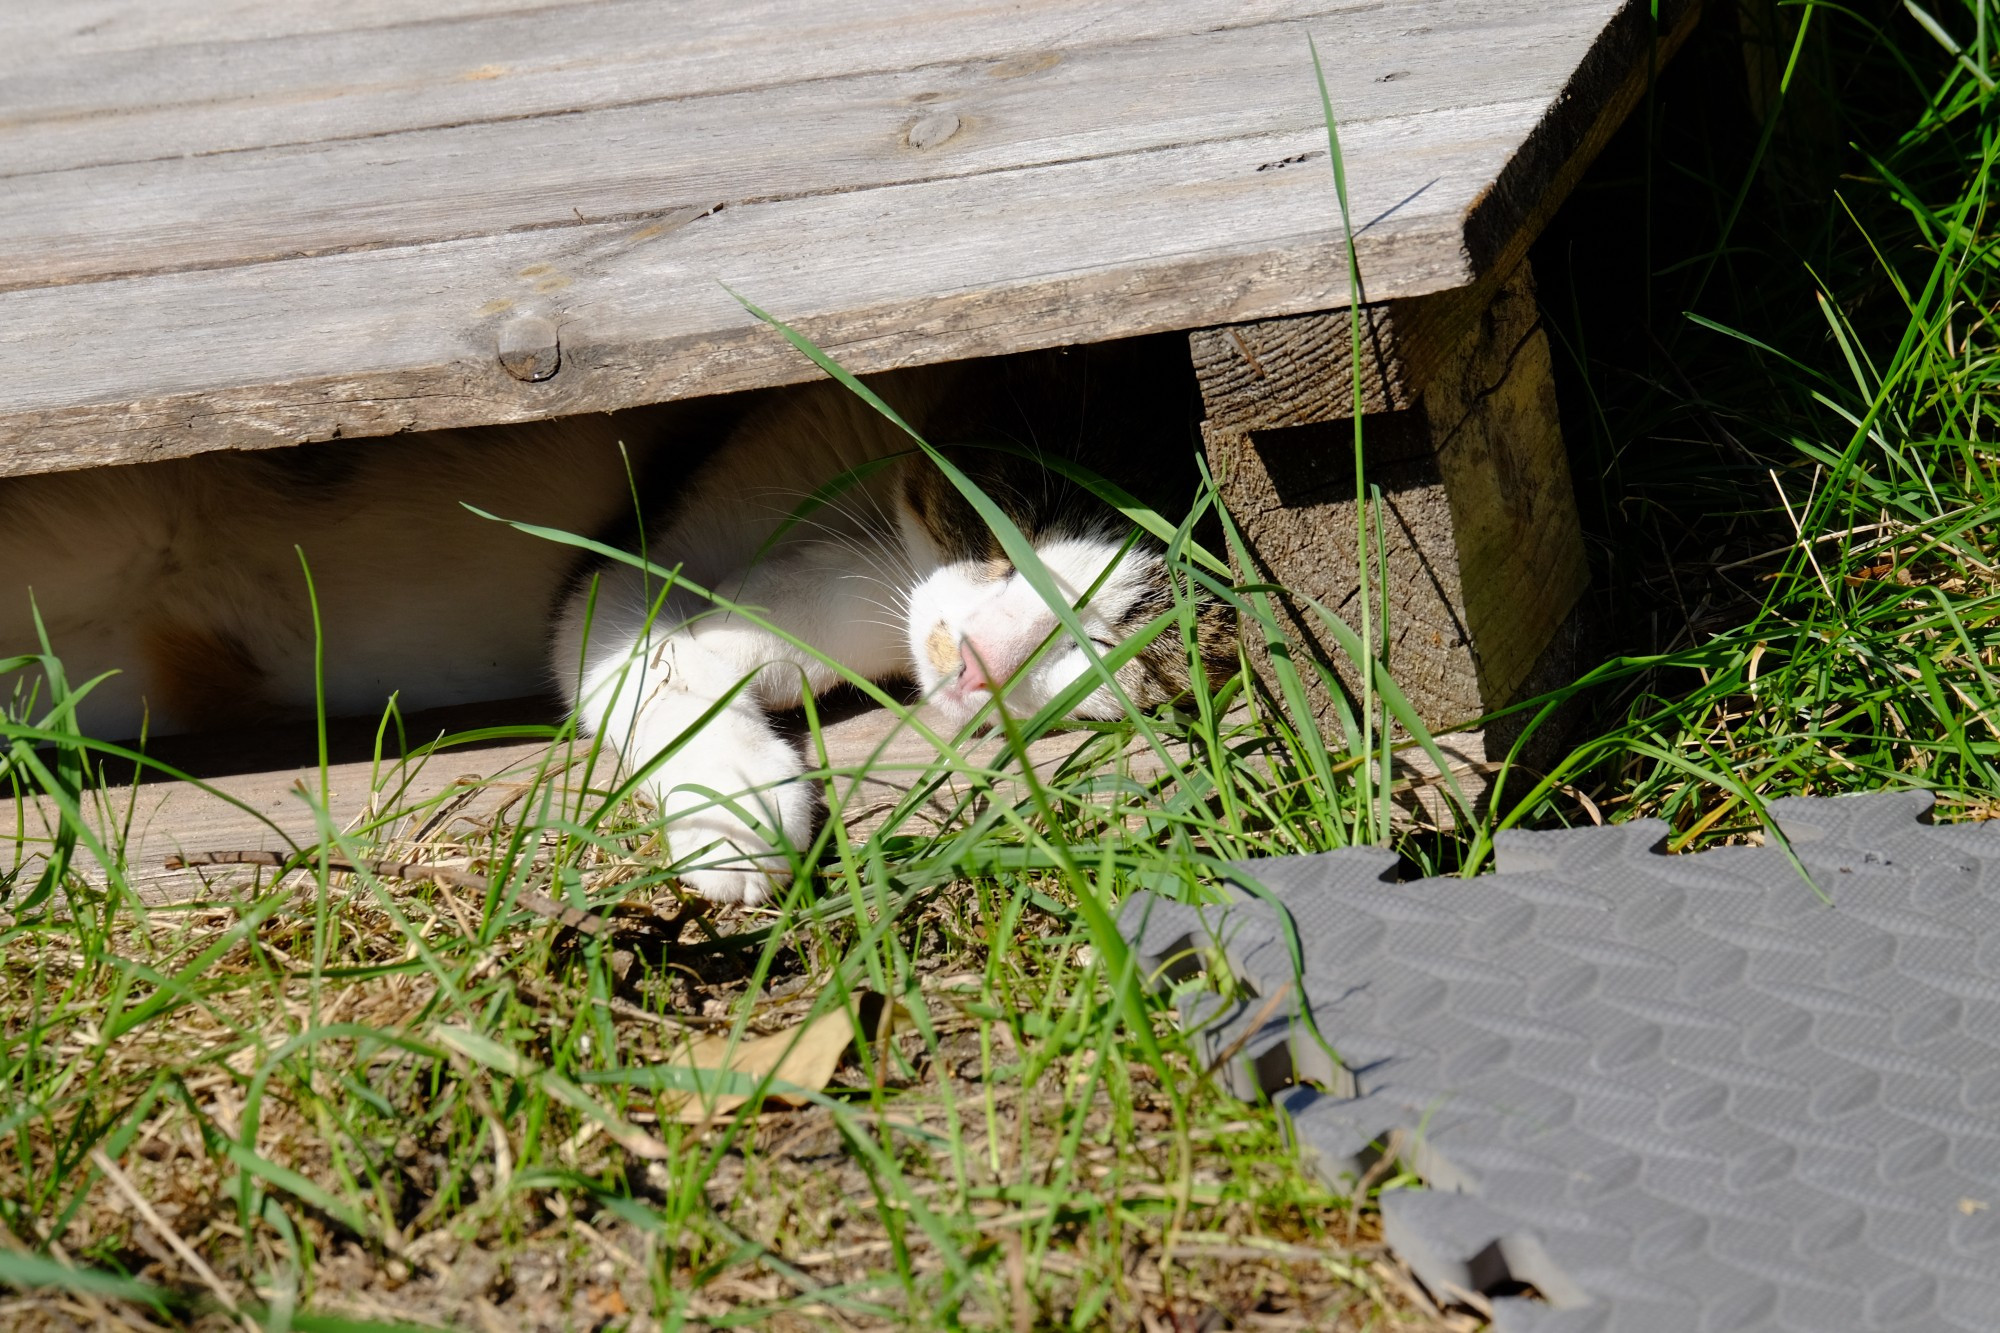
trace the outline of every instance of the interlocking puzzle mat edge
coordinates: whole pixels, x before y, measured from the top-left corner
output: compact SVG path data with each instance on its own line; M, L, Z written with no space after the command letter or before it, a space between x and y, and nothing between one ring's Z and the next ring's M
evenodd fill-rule
M1180 991L1182 1021L1237 1095L1269 1099L1287 1114L1300 1149L1332 1183L1357 1180L1388 1148L1413 1166L1430 1187L1383 1197L1385 1238L1434 1293L1491 1310L1497 1331L2000 1327L2000 824L1929 826L1926 794L1779 800L1770 808L1798 861L1776 844L1666 856L1661 823L1500 836L1493 876L1394 883L1395 856L1372 848L1240 863L1234 903L1199 909L1140 894L1120 918L1147 975Z

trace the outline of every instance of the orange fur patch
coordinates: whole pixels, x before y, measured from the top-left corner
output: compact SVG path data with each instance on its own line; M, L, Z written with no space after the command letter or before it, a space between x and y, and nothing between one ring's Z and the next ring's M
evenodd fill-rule
M941 674L948 676L960 669L961 661L956 642L944 623L940 622L932 628L925 640L925 650L930 662Z

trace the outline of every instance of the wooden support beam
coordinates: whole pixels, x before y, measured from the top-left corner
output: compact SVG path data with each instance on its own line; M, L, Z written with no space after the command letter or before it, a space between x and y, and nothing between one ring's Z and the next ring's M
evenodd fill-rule
M1386 584L1389 667L1428 726L1466 722L1556 681L1574 653L1570 616L1588 578L1554 394L1549 349L1525 260L1506 274L1458 291L1363 307L1360 366L1364 483L1381 494L1379 524L1371 510L1368 588L1378 642L1385 632L1380 606ZM1356 398L1349 313L1345 310L1195 331L1189 341L1206 408L1203 437L1224 500L1244 536L1254 573L1313 599L1358 625L1362 582L1357 560L1353 409ZM1353 667L1303 602L1287 605L1296 629L1355 686Z

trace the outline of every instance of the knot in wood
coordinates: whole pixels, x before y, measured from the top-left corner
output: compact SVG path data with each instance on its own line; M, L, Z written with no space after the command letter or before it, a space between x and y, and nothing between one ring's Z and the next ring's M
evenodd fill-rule
M497 336L497 350L501 365L513 378L525 382L541 382L553 377L560 368L560 350L558 330L553 320L543 316L523 315L502 324Z
M956 114L948 111L940 111L924 117L915 122L906 133L906 141L911 148L924 149L941 144L956 134L962 125Z

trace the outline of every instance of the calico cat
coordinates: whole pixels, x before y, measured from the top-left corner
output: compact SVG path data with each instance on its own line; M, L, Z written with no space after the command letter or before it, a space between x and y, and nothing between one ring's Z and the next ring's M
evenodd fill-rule
M702 588L749 608L863 677L909 676L954 730L1001 696L1010 713L1031 714L1093 669L1083 647L1063 640L1057 619L968 500L896 425L840 385L822 382L774 399L743 421L726 446L689 481L649 542L649 556ZM756 902L791 873L772 836L802 846L812 833L812 792L795 780L805 765L768 716L839 682L826 662L691 592L671 588L624 563L590 569L560 614L554 663L586 726L599 730L631 763L645 763L727 698L728 702L650 775L674 855L696 863L681 878L711 900ZM1158 547L1132 543L1130 523L1031 457L1001 449L946 445L945 453L1020 531L1102 654L1174 605ZM963 440L1002 414L947 372L878 376L870 386L926 439ZM1189 664L1178 632L1167 632L1115 673L1125 699L1142 708L1173 700L1189 687ZM1234 638L1212 604L1197 618L1202 651L1218 663L1234 654ZM1116 718L1125 707L1110 688L1100 685L1070 711L1079 718ZM806 481L851 477L851 484L794 523ZM744 793L735 803L717 802L715 794Z
M951 728L967 722L999 694L1010 713L1030 713L1094 669L973 507L904 432L842 386L826 382L764 394L722 431L713 408L678 408L262 454L210 454L176 462L0 481L0 657L35 651L28 588L73 682L117 667L91 691L80 717L96 735L160 733L311 711L315 694L312 614L296 544L310 567L324 633L328 710L367 715L397 690L404 710L529 693L552 671L583 729L602 735L633 770L675 747L644 780L687 885L711 900L753 903L790 879L783 845L808 842L815 811L801 756L769 716L836 685L840 675L817 656L699 594L708 589L865 678L910 677ZM1172 422L1156 394L1092 404L1086 379L1043 356L985 376L938 369L876 376L870 386L969 475L1024 535L1101 653L1173 605L1158 546L1133 540L1130 522L1034 459L1039 448L1094 462L1102 439ZM610 560L576 566L575 550L475 516L456 502L567 532L606 533L632 512L635 483L648 513L626 543L683 584ZM1187 689L1190 664L1172 630L1117 670L1118 687L1140 708L1168 701ZM1201 607L1200 651L1220 666L1234 655L1233 634L1214 606ZM1101 685L1071 711L1078 717L1117 717L1124 705ZM690 436L722 439L690 476L684 462Z

